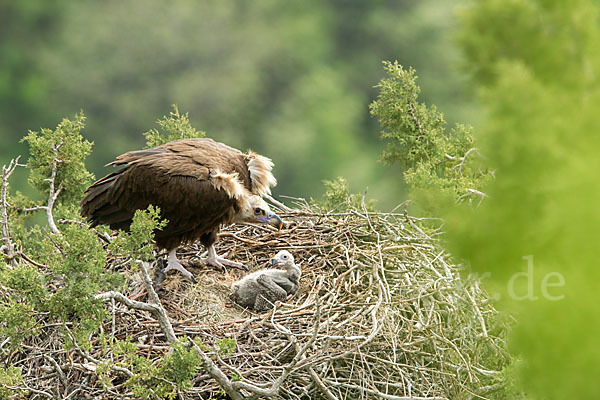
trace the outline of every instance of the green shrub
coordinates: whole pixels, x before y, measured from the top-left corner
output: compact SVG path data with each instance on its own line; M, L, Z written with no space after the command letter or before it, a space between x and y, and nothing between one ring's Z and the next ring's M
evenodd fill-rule
M39 132L31 131L21 140L28 143L30 156L27 165L30 172L29 183L47 196L49 192L49 184L48 180L52 175L53 161L57 155L55 190L61 189L59 202L78 202L84 190L93 179L93 174L85 169L84 161L91 151L93 143L83 139L81 132L85 125L85 117L82 111L71 120L65 118L58 125L55 130L44 128Z
M192 127L189 120L188 113L180 114L177 106L173 105L174 111L170 112L169 116L165 116L157 121L157 123L162 130L153 129L143 134L146 139L146 146L147 148L158 146L174 140L190 138L200 138L205 137L205 132L199 131Z
M420 89L416 82L417 77L413 68L405 69L396 62L384 62L387 75L377 86L380 91L378 97L370 106L371 114L379 119L381 130L381 138L388 143L380 159L387 164L399 163L404 170L404 180L409 185L412 197L427 213L436 215L439 208L454 202L479 200L486 195L481 190L493 175L482 163L482 158L475 146L472 126L457 124L453 129L448 129L442 113L438 112L435 106L428 106L418 101Z

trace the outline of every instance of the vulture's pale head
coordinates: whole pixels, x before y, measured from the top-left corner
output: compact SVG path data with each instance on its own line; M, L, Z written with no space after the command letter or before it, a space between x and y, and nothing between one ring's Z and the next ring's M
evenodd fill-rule
M236 216L236 222L240 222L259 223L268 224L277 228L277 229L281 229L283 225L283 222L280 217L271 211L269 205L259 196L255 195L251 195L245 205Z
M278 252L272 260L272 266L287 267L294 266L294 258L292 254L286 250L281 250L283 251Z

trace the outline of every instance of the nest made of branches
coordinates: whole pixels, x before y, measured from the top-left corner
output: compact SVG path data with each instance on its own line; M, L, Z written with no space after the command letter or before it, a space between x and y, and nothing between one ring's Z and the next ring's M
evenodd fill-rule
M209 347L216 366L226 374L259 387L267 387L283 377L276 395L281 398L359 399L363 398L422 399L484 398L502 386L500 370L511 360L504 342L506 327L485 291L458 266L453 264L438 242L439 231L420 220L402 213L368 212L364 209L325 213L303 201L295 200L295 209L280 213L288 222L286 229L279 231L264 226L234 225L222 228L216 248L218 253L245 264L252 271L266 267L275 253L283 249L291 251L302 271L299 291L286 303L277 303L272 311L260 314L242 308L230 301L230 285L246 273L235 269L223 273L206 267L192 269L198 282L192 283L170 272L156 288L177 336L199 338ZM47 328L42 331L45 338L33 338L19 362L29 387L48 393L57 393L66 380L84 397L132 397L118 371L111 371L112 384L100 384L95 372L94 361L104 361L100 343L91 337L86 359L83 349L69 353L58 344L65 339L58 329ZM157 362L171 349L158 322L146 311L135 310L118 303L108 304L112 316L102 329L114 337L133 341L143 356ZM222 392L219 384L201 369L190 388L178 392L181 399L208 398ZM132 275L127 297L144 301L147 292L140 276ZM199 244L182 248L179 257L192 260L205 251ZM235 350L226 356L217 350L219 339L235 339ZM62 371L62 376L42 354L50 354Z

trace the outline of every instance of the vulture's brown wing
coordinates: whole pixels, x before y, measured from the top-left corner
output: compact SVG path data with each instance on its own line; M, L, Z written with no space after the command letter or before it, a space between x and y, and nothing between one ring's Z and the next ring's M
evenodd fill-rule
M246 155L234 148L208 138L195 138L193 139L183 139L170 142L154 148L129 152L122 155L118 156L116 160L108 165L118 166L125 164L132 164L150 157L156 156L160 158L160 154L177 154L183 156L185 165L189 161L195 164L208 167L212 171L216 170L226 173L237 173L240 181L246 188L251 189L250 177L248 168L246 164ZM174 175L178 172L181 165L173 165Z
M127 229L136 210L146 208L150 204L160 207L162 217L169 220L167 226L156 235L157 242L167 242L171 239L175 242L197 239L201 234L218 229L219 225L231 219L235 210L236 202L225 191L216 189L210 181L211 175L218 171L228 173L237 172L243 162L242 152L229 152L229 159L220 152L212 153L206 149L202 142L195 144L193 139L191 144L179 141L152 149L130 152L118 157L112 165L126 165L122 170L112 173L101 179L88 188L86 196L81 202L82 213L92 225L107 224L114 229ZM212 145L209 141L209 150L216 150Z

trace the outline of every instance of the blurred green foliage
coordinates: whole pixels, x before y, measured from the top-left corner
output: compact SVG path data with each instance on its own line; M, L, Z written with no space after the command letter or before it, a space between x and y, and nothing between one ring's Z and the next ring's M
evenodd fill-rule
M467 259L476 271L491 273L490 280L502 298L504 307L515 311L518 322L510 345L523 360L515 370L522 388L534 399L600 398L600 382L597 378L600 348L596 342L600 332L600 311L597 284L600 279L597 257L598 228L600 221L597 205L600 194L597 173L600 169L599 136L600 85L597 71L600 67L599 3L594 1L491 0L476 3L465 9L462 15L463 30L460 36L466 55L465 63L472 67L475 80L482 88L481 100L487 115L477 131L479 143L490 167L496 170L496 179L485 189L490 197L476 210L465 208L451 210L446 217L446 226L454 253Z
M394 207L403 190L397 170L384 168L375 161L380 151L376 121L369 116L367 107L376 93L373 87L382 76L380 61L397 58L401 63L415 67L423 79L423 99L445 109L449 122L469 120L471 108L464 90L465 78L452 67L458 64L457 49L450 39L454 31L454 4L440 0L378 0L367 2L328 1L282 2L273 1L249 2L144 1L138 0L90 2L0 0L0 54L2 58L0 94L0 135L4 143L0 150L0 165L27 150L16 142L28 129L57 124L57 116L71 115L83 108L89 118L85 136L96 144L88 166L99 177L108 171L102 166L119 154L145 146L141 133L152 129L152 122L166 113L171 104L178 104L182 112L189 112L192 125L207 132L207 136L244 150L250 148L273 159L279 184L275 193L310 198L322 195L322 181L345 175L353 192L362 192L369 187L369 197L378 199L380 208ZM14 187L27 190L20 171L15 174Z

